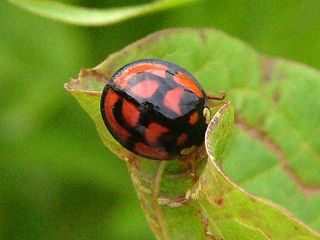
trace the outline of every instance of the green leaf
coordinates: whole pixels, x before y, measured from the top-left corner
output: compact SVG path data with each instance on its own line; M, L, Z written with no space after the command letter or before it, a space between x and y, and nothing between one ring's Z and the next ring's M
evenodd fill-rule
M314 230L320 230L320 142L318 138L320 131L318 124L320 120L318 95L320 91L320 73L306 66L280 59L267 58L258 54L255 50L238 40L212 29L173 29L159 32L151 35L110 56L96 68L88 70L81 70L79 78L66 84L66 89L72 93L95 122L99 133L105 145L120 158L126 161L134 185L152 230L158 239L296 239L319 239L320 235ZM225 91L235 110L235 127L231 136L233 121L233 111L230 103L223 105L213 117L206 134L206 148L210 158L200 150L197 155L174 161L152 161L140 158L123 149L111 136L101 119L99 107L101 91L109 77L124 64L140 58L161 58L178 64L189 70L201 82L207 93L214 94Z
M200 0L159 0L138 6L132 6L104 9L93 9L69 5L57 2L44 0L7 0L10 2L33 13L49 18L68 23L87 26L95 26L108 25L123 21L132 18L143 15L176 7L192 3Z
M306 237L306 239L316 239L303 224L291 216L289 212L269 201L260 198L245 192L238 186L233 183L224 173L217 163L221 162L221 158L225 148L227 141L231 135L231 128L233 125L233 112L229 105L225 105L216 114L209 125L206 134L206 147L209 157L208 161L195 188L189 194L194 201L200 205L201 217L208 227L207 230L208 235L214 233L215 238L222 239L293 239L300 237Z

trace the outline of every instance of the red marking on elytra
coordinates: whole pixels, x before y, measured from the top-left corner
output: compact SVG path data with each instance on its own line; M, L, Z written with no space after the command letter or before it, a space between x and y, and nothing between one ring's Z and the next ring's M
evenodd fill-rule
M109 89L106 94L104 105L105 115L110 126L117 135L123 140L124 140L128 139L131 135L128 131L121 126L116 119L113 113L114 106L117 102L121 100L121 97L116 93L110 89Z
M200 98L204 97L203 96L203 92L202 91L197 85L194 81L194 80L182 73L176 73L173 78L176 82L188 89L194 93Z
M142 98L146 98L146 99L151 97L155 94L159 87L159 83L157 81L151 80L144 80L140 82L139 82L135 85L131 87L131 92L138 97Z
M166 71L162 69L149 69L144 72L147 72L160 77L162 78L166 78Z
M183 145L181 144L185 143L185 141L186 141L188 136L186 135L188 134L183 133L182 134L181 133L177 139L177 144L179 145Z
M115 84L119 87L123 89L127 87L128 85L129 80L135 75L139 73L148 72L157 75L161 77L165 77L165 75L167 68L166 66L158 64L145 63L142 63L129 67L123 71L123 73L114 80Z
M139 120L140 116L140 112L138 108L134 104L129 101L125 99L123 99L122 107L121 112L122 115L125 120L129 125L131 127L135 127L137 124Z
M199 115L198 112L195 112L191 114L189 120L190 125L194 125L198 120L199 119Z
M138 142L136 143L135 144L135 150L139 153L145 156L156 159L166 159L168 157L168 153L166 152L160 151L144 144L145 143Z
M180 101L182 97L183 93L184 95L184 90L181 88L175 88L170 90L166 93L166 94L163 101L164 106L165 106L173 111L179 115L183 115L182 114L180 106Z
M151 122L147 128L146 127L145 134L145 138L147 142L151 145L153 145L157 143L160 136L165 133L169 132L169 130L168 128L161 125L157 123Z

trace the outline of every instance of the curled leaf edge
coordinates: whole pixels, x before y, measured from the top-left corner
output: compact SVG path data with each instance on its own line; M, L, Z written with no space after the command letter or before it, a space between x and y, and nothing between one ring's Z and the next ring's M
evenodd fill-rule
M218 125L225 111L232 107L232 103L228 102L221 107L212 118L207 128L205 135L205 143L204 141L206 151L208 156L208 160L206 161L210 161L220 175L231 185L245 195L254 201L258 201L280 212L290 219L298 225L305 228L317 237L320 237L320 233L315 230L305 223L297 218L296 216L284 207L269 200L264 198L248 192L226 175L225 174L219 165L213 153L213 150L211 144L210 137L213 133ZM197 187L191 190L193 191L187 193L187 198L197 198L197 192L201 190L201 182L199 181L195 186ZM201 174L200 177L201 179Z

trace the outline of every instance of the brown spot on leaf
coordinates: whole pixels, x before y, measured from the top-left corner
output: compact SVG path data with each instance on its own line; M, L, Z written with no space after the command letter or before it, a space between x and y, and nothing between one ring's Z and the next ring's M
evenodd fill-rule
M204 232L207 237L212 240L218 240L211 232L209 228L209 224L208 219L203 213L199 211L198 214L198 215L200 218L202 224L204 228ZM223 240L222 238L221 240Z
M92 77L93 77L98 81L100 81L106 83L108 80L109 76L105 74L100 73L95 69L86 69L82 68L80 71L79 76L79 78Z
M261 66L262 80L265 82L267 82L271 80L274 67L275 63L275 62L272 58L262 57L261 60Z
M171 208L177 208L182 206L186 204L187 203L187 199L184 197L179 198L175 199L171 199L164 197L158 197L158 201L159 205L165 205Z
M223 207L224 203L224 199L220 196L217 196L214 200L214 201L218 206Z

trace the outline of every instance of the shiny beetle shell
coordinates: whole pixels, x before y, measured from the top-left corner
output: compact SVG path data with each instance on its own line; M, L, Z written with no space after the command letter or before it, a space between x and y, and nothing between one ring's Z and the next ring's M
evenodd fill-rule
M112 135L119 143L132 152L142 157L153 159L166 160L173 159L179 156L182 150L194 146L199 146L203 143L205 131L207 126L203 111L207 104L207 96L198 82L188 71L172 63L163 60L155 59L144 59L132 62L119 69L110 79L103 90L101 101L101 111L103 119L108 129Z

